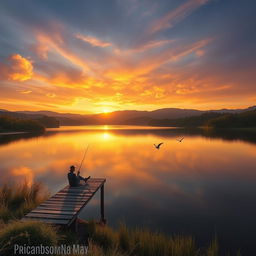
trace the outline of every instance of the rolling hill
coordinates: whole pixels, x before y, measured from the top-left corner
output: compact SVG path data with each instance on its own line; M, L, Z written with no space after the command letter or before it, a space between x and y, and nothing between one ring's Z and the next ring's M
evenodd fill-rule
M230 109L210 110L206 111L191 109L169 108L160 109L152 111L144 111L130 110L116 111L109 113L92 114L86 115L67 113L61 113L50 111L21 111L13 112L2 109L0 111L0 116L5 115L11 116L16 118L27 119L38 119L42 118L49 117L53 118L59 121L60 125L85 125L106 124L110 124L147 125L160 123L164 123L160 120L172 120L186 118L195 118L196 121L200 115L204 114L215 113L221 114L224 113L228 114L239 113L251 110L256 109L256 106L255 106L244 109Z

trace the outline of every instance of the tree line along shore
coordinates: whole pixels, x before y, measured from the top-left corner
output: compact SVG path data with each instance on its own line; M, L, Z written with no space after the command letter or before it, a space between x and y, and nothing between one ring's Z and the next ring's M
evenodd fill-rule
M202 114L198 116L187 117L185 118L171 119L153 120L149 121L149 125L163 126L186 127L197 127L212 128L219 129L228 128L226 129L235 128L256 128L256 109L253 110L240 113L223 113L211 112Z
M17 118L6 115L7 116L0 116L0 132L36 132L41 133L45 131L45 128L50 128L59 127L59 122L55 118L51 117L44 116L37 119L25 119Z

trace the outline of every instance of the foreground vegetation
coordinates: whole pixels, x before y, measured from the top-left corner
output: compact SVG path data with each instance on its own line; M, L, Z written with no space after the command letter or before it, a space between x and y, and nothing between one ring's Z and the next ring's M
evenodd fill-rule
M40 222L34 222L32 221L26 222L15 221L8 224L2 225L0 232L0 255L5 256L14 255L14 244L30 246L43 245L48 246L67 245L65 246L76 244L85 245L88 238L89 238L89 244L88 256L216 256L220 255L217 239L215 239L205 248L198 248L193 238L191 237L177 236L169 237L159 233L156 233L141 229L128 229L125 225L121 225L117 231L107 226L101 226L98 224L92 223L86 224L85 228L88 232L88 237L79 238L77 234L61 230ZM235 256L240 256L239 251Z
M23 216L49 197L48 191L43 187L41 183L34 183L30 186L26 181L22 184L16 185L10 186L12 185L3 185L0 189L0 220L6 223L10 220L22 218Z
M169 237L160 233L156 233L143 229L128 229L125 225L121 225L117 231L109 227L104 227L94 224L94 228L91 232L91 241L94 246L91 255L109 255L154 256L211 256L218 255L218 243L214 240L207 249L199 249L192 237L180 236L175 236Z
M58 237L56 230L52 227L43 223L37 222L24 222L16 221L10 223L7 225L2 225L0 232L0 255L5 256L17 255L14 251L14 247L16 244L21 245L35 246L37 245L52 246L57 245Z
M189 236L169 236L143 229L129 229L123 223L119 228L115 230L107 226L100 225L93 222L80 224L80 229L86 232L78 233L74 233L53 227L44 223L31 221L22 223L19 219L43 201L49 196L48 192L38 182L31 185L25 183L11 187L6 185L0 188L0 255L5 256L14 255L14 244L31 246L32 245L39 245L54 246L64 244L68 245L79 244L85 245L89 244L89 250L87 255L92 256L219 256L219 248L216 238L205 248L198 248L194 239ZM235 255L239 256L240 252Z

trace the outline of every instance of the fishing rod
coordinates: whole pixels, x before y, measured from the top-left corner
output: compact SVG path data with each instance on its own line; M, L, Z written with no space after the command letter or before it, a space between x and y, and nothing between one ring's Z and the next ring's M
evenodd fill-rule
M89 144L86 149L82 160L80 166L78 170L79 173L80 171L80 170L84 161L86 155L89 148Z

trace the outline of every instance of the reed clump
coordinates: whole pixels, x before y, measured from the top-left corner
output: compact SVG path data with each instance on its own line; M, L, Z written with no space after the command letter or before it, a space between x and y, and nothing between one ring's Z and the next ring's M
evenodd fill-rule
M18 219L23 217L23 216L49 197L49 193L40 182L35 182L31 185L27 182L19 184L7 185L3 185L0 189L0 219L5 223L12 219Z

